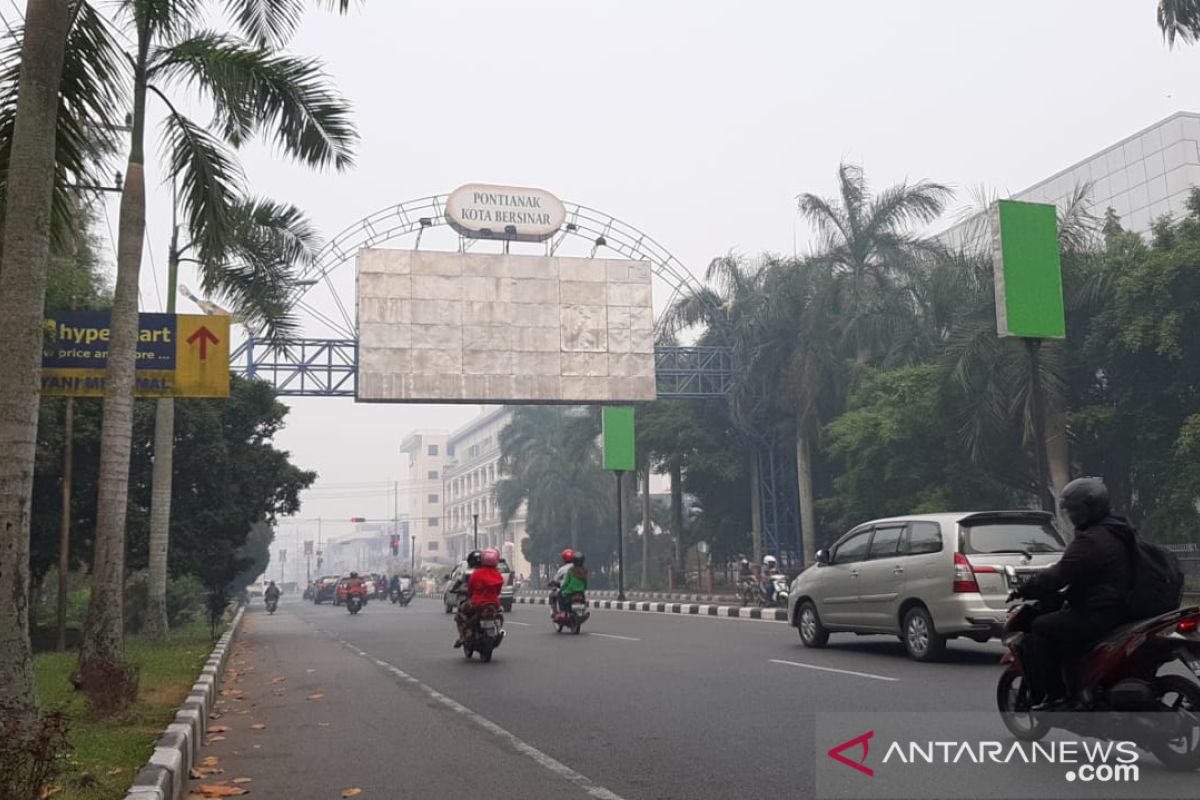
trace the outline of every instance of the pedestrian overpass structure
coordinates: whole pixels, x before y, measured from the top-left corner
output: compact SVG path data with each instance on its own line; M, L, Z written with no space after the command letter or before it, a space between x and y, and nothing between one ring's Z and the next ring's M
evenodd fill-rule
M269 383L283 397L356 398L359 385L359 337L351 303L343 299L356 254L362 249L381 247L421 249L423 245L464 253L476 249L521 248L527 253L630 259L649 263L656 296L667 296L666 308L700 288L692 274L660 244L644 232L601 211L565 201L565 222L552 238L535 244L515 241L501 233L493 237L465 236L451 228L446 213L449 194L424 197L390 206L352 224L327 243L313 261L300 270L291 301L301 317L305 334L282 346L251 335L231 352L231 372ZM732 352L726 347L663 345L653 347L657 398L697 400L725 398L733 386L735 364ZM764 551L799 559L802 552L794 462L787 448L766 440L757 450ZM667 340L663 316L655 321L655 341Z

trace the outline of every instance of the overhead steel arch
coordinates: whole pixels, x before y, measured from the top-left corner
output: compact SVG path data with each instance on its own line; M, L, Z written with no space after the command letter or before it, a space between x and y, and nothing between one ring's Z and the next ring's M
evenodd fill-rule
M342 337L355 338L357 333L352 312L341 299L330 281L331 274L354 257L359 249L372 247L404 237L415 236L417 248L425 230L448 225L444 215L448 195L442 194L405 201L378 211L350 225L328 242L311 265L301 271L292 300L298 308L314 316ZM592 257L602 250L608 250L626 258L650 262L652 274L671 288L666 307L701 286L688 269L655 239L636 227L602 212L576 203L564 202L567 213L563 228L544 244L546 255L554 255L567 238L578 238L588 243ZM339 318L323 313L304 301L304 295L317 283L325 283L333 298ZM458 236L459 252L466 252L480 240ZM656 325L656 335L661 331L662 322L661 316ZM502 236L491 241L504 241Z

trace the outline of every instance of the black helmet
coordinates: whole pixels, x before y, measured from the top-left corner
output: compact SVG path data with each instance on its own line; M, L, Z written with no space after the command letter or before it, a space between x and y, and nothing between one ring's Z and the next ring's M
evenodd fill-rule
M352 578L358 578L359 576L357 572L355 571L351 571L349 577Z
M575 551L572 560L572 564L576 566L583 566L585 562L585 556L583 552L579 551Z
M466 560L469 568L476 568L481 566L482 554L480 550L474 550L468 553Z
M1083 477L1072 481L1063 488L1059 500L1059 506L1074 526L1081 530L1097 523L1109 516L1111 510L1109 492L1103 481L1096 477Z

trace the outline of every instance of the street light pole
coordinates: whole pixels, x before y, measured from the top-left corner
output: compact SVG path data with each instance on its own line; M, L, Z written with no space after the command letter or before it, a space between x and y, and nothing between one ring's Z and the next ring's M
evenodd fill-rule
M411 537L410 548L410 572L415 580L415 547L416 537L414 533Z
M479 514L474 512L473 517L473 549L478 550L478 526Z

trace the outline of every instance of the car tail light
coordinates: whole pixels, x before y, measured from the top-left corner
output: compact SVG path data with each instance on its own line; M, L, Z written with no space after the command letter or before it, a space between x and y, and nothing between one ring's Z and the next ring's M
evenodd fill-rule
M1196 632L1200 623L1200 617L1193 616L1180 621L1177 626L1177 631L1180 633L1192 633Z
M954 552L954 570L953 593L979 593L980 589L973 570L970 563L962 553Z

